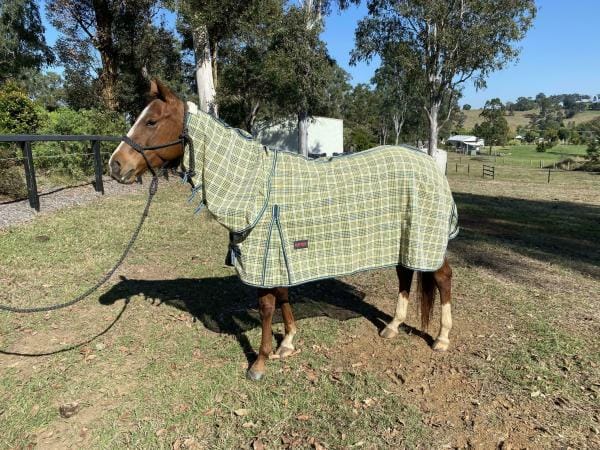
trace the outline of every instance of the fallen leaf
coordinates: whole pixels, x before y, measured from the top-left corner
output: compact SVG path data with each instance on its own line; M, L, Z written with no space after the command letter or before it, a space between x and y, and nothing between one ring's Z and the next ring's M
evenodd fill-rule
M306 421L311 419L311 417L310 415L302 414L297 416L296 415L296 419L300 421Z
M234 410L234 414L239 417L240 417L248 415L249 411L248 409L242 408L240 409Z
M158 438L159 437L165 434L167 431L167 430L163 428L158 430L157 430L155 434Z
M265 448L265 447L263 443L260 439L256 438L258 439L253 440L251 445L253 450L264 450Z
M255 425L257 425L252 422L246 422L242 424L242 427L245 428L251 428L255 426Z

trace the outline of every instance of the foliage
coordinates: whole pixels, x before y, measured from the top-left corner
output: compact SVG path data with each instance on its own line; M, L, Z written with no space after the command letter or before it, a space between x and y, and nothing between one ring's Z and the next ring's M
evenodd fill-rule
M55 46L60 62L65 68L65 90L69 105L77 109L103 106L109 109L128 113L132 116L138 113L146 101L147 82L141 72L144 67L152 76L159 76L185 95L185 79L189 69L182 57L180 46L172 31L168 30L158 17L159 0L101 0L97 1L61 0L49 0L46 7L49 20L61 34Z
M466 0L458 4L444 0L369 0L369 16L360 21L356 33L356 47L353 53L353 61L370 59L375 55L383 55L391 49L402 57L405 67L413 67L419 71L425 88L427 102L423 105L426 109L430 125L429 138L430 153L436 148L439 129L449 119L452 109L448 107L446 117L438 124L438 116L443 104L453 105L457 91L465 81L474 78L476 86L485 87L485 79L491 72L501 69L518 55L519 50L513 45L522 38L531 25L536 12L534 0Z
M600 161L600 145L598 141L599 140L591 140L588 144L588 146L586 150L587 155L590 160L595 163Z
M498 97L485 102L486 103L483 110L480 115L486 119L481 124L477 124L474 128L473 131L476 135L481 137L490 145L505 145L508 140L509 134L509 128L508 123L504 115L506 109Z
M473 109L472 108L470 104L464 104L462 109L466 111L469 110Z
M28 97L16 83L5 83L0 92L0 134L32 134L36 132L40 122L40 117L33 102Z
M45 134L72 135L121 135L126 132L127 126L122 116L116 113L105 110L92 109L76 111L68 108L60 108L49 113L47 122L40 131ZM72 177L77 177L93 173L93 157L91 153L90 144L85 142L53 142L36 144L33 149L37 168L44 170L51 170L55 173ZM114 143L101 143L101 152L111 152L114 148Z
M46 44L44 36L44 28L40 17L38 3L32 0L1 0L0 9L0 82L10 78L20 79L26 69L39 70L42 66L52 63L53 57L51 50Z

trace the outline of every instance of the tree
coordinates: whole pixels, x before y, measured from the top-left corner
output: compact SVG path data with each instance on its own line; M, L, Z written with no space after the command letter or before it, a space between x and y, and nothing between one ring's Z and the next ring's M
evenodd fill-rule
M369 15L359 23L356 33L356 47L353 53L353 61L370 59L376 54L382 55L390 46L398 48L404 55L405 65L420 68L426 88L427 100L424 106L429 124L429 154L434 155L441 126L449 120L452 109L448 108L447 114L440 122L439 115L444 103L453 104L454 97L460 86L469 79L474 79L476 87L485 87L485 79L491 72L501 69L518 55L519 50L513 45L522 39L531 25L536 12L534 0L368 0Z
M0 9L0 83L9 78L18 78L24 70L31 69L39 70L40 68L53 62L53 55L44 38L44 28L42 24L37 3L32 0L1 0Z
M472 108L470 104L464 104L462 108L462 109L466 111L471 110L471 108Z
M195 65L194 71L200 109L211 114L218 115L218 108L216 96L218 81L219 52L223 43L239 31L240 19L250 7L254 5L257 1L237 0L168 0L164 3L179 14L178 30L184 37L184 48L193 50Z
M491 155L492 146L493 144L500 145L505 145L508 139L509 129L508 123L504 115L504 106L498 97L485 102L486 103L480 115L485 119L480 126L479 124L474 127L474 132L485 140L489 145Z
M420 83L419 74L414 72L408 67L402 65L402 58L392 51L384 53L381 66L376 71L372 81L376 84L378 96L381 99L379 109L382 116L380 121L382 125L392 121L395 137L395 144L398 145L401 132L408 115L418 115L419 106L422 100L422 87ZM386 144L385 139L380 143Z
M600 145L597 140L594 139L589 141L588 146L586 150L588 157L592 162L599 162L600 160Z
M183 69L178 45L172 33L162 24L156 24L159 7L159 0L48 0L46 5L48 18L61 35L57 41L56 48L59 58L65 69L65 88L67 98L76 102L78 107L89 107L101 102L108 110L136 113L144 100L147 84L142 75L142 68L146 67L149 72L182 86L181 80ZM94 94L97 89L100 93L99 98Z
M42 73L36 70L29 70L25 72L25 76L21 83L24 85L26 91L31 99L44 107L47 111L52 111L66 104L65 92L63 85L64 81L61 75L55 72L50 72Z

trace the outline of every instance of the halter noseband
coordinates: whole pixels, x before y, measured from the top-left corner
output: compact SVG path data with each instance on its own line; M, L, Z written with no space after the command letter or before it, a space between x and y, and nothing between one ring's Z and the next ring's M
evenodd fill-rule
M191 147L189 158L189 168L184 173L184 179L189 179L190 181L194 175L195 177L195 157L193 149L193 143L188 134L188 130L184 123L183 131L177 140L154 146L143 146L134 141L126 135L122 137L122 142L124 142L141 155L145 161L148 169L155 179L157 176L156 172L150 163L145 153L147 151L153 151L177 145L181 145L185 153L186 144ZM169 162L165 162L166 165Z

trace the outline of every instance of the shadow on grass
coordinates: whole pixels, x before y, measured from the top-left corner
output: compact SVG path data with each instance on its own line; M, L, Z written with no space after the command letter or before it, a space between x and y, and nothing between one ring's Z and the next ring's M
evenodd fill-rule
M469 264L486 266L492 269L517 275L519 271L526 270L525 262L517 260L508 260L496 254L481 250L484 243L503 246L523 255L545 262L550 262L592 276L600 276L600 207L588 204L559 201L526 200L517 198L497 197L464 193L455 193L454 197L458 207L461 232L459 238L450 245L452 249Z
M123 299L127 300L136 295L142 295L150 300L188 312L203 323L210 331L234 335L250 361L256 355L243 332L260 326L256 289L245 285L235 276L195 279L183 278L168 280L139 280L122 278L120 282L99 298L100 303L107 305ZM321 316L326 316L340 321L363 316L380 329L392 318L364 300L365 295L350 285L338 280L330 279L290 288L290 300L296 320ZM281 310L277 309L273 319L276 324L282 322Z

